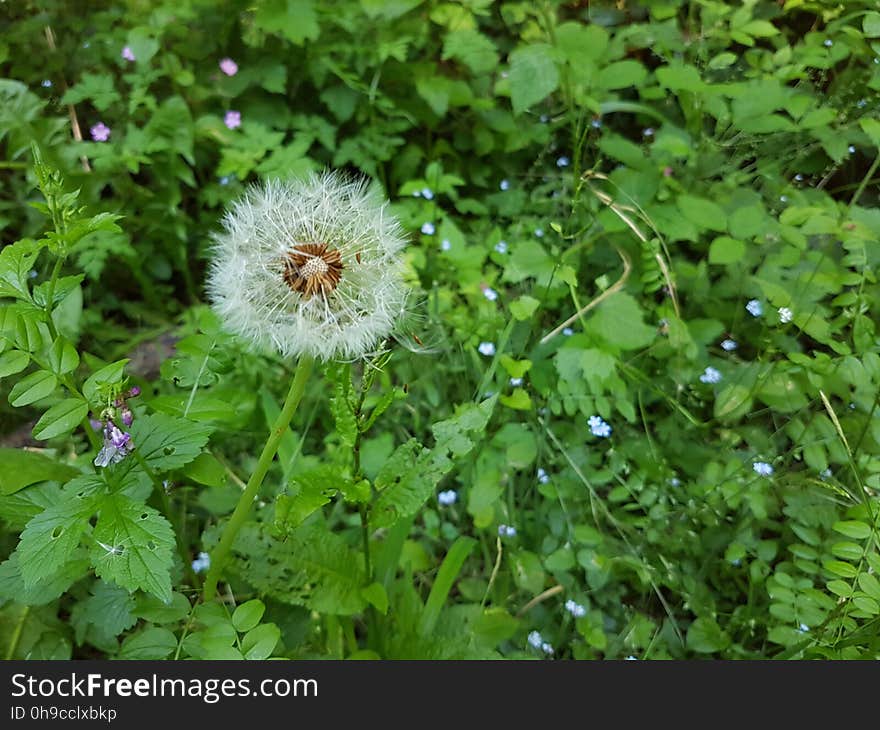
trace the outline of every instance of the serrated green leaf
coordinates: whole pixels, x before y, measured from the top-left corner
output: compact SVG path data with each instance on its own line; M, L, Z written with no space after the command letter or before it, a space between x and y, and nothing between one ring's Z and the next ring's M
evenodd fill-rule
M113 584L98 579L91 588L89 597L79 602L74 606L71 617L71 622L75 630L77 643L82 644L88 632L97 633L97 643L108 642L137 623L137 619L133 613L135 600L128 591Z
M175 540L173 531L167 520L152 508L118 493L101 500L98 520L93 533L94 543L90 552L90 558L98 576L116 583L132 591L139 589L149 592L164 601L171 601L170 571Z
M4 247L0 252L0 298L9 297L30 301L31 297L28 284L33 264L45 244L27 239Z
M538 43L518 48L510 54L510 67L509 76L511 100L514 114L519 114L541 101L557 89L559 82L559 73L555 62L552 57L553 49L549 44Z
M610 297L597 308L594 315L587 321L586 331L605 340L608 344L623 350L639 349L650 344L656 338L656 329L645 324L643 320L643 311L635 299L628 294L621 292Z
M194 460L201 452L208 440L212 429L207 425L160 413L143 416L136 419L130 430L133 442L140 455L150 467L158 471L167 471L180 468Z
M104 366L87 378L83 385L82 392L89 403L99 411L108 404L99 398L104 392L116 386L120 385L124 377L124 369L129 360L123 359Z

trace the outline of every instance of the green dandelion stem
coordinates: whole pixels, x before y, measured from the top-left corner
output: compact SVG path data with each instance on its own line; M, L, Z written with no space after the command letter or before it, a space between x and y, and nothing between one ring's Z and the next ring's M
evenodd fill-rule
M300 402L305 390L305 386L313 367L314 359L308 356L302 356L282 409L272 428L255 469L247 483L235 509L223 532L220 541L211 554L211 563L206 578L203 591L203 597L206 602L212 600L216 594L217 584L235 539L245 521L278 449L283 436Z

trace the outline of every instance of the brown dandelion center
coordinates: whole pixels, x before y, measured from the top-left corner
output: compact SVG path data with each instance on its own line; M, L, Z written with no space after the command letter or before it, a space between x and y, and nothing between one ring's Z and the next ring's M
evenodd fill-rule
M318 293L326 296L336 288L340 280L344 267L339 250L328 248L327 244L321 243L298 244L297 250L287 254L284 261L283 279L290 289L308 298Z

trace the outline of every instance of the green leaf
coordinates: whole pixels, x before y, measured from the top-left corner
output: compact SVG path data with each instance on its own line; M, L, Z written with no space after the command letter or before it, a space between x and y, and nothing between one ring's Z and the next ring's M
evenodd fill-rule
M375 582L362 589L361 594L365 600L377 609L383 615L387 614L389 603L387 594L384 587L381 583Z
M170 603L164 603L152 595L140 593L137 596L134 612L136 616L150 622L159 624L168 623L176 623L187 617L192 609L188 599L182 593L174 592Z
M0 378L20 372L26 368L30 361L30 355L26 352L14 349L0 354Z
M709 250L709 263L714 264L723 265L735 263L742 259L745 254L746 247L742 241L725 236L720 236L713 240Z
M9 396L9 403L16 407L25 406L47 397L53 393L57 385L57 379L55 375L47 371L39 370L23 378L11 390Z
M351 369L349 364L343 363L338 363L328 367L327 374L333 384L333 394L330 400L330 406L336 425L336 432L344 446L351 449L354 445L358 430L356 418L351 403Z
M723 210L716 204L704 198L683 194L678 197L677 202L678 208L686 219L703 229L724 232L727 227L727 217Z
M862 24L865 35L871 38L876 38L880 37L880 12L872 12L865 13Z
M330 502L338 490L346 490L352 479L345 476L339 466L324 465L292 477L288 486L289 494L279 496L276 506L276 527L288 529L300 525L308 517L324 505Z
M281 631L275 624L269 623L258 626L250 631L242 638L241 648L246 660L264 660L270 657L281 637Z
M102 400L101 396L114 387L120 385L124 377L124 369L129 360L123 359L103 367L94 373L84 382L82 390L84 396L90 404L99 411L106 406L106 397Z
M679 63L675 63L667 66L660 67L655 72L658 80L664 86L673 91L699 92L704 90L706 85L703 81L697 68L693 66Z
M64 482L75 477L79 473L77 469L49 458L40 453L18 449L2 447L0 451L0 495L10 495L32 484L44 481L55 481Z
M517 320L522 321L528 319L537 309L540 303L538 300L524 294L510 304L510 311Z
M33 437L38 440L46 440L70 433L81 423L88 413L88 403L78 398L68 398L54 405L42 415L33 428Z
M113 104L122 99L115 89L111 74L102 74L84 73L80 81L70 88L61 98L60 103L74 105L89 99L98 111L105 111Z
M92 563L98 576L116 583L132 591L139 589L146 591L167 602L171 601L171 588L170 571L175 540L173 530L165 518L152 508L118 493L107 497L101 502L98 520L93 532L94 544L90 553Z
M601 338L611 345L623 350L639 349L647 346L653 342L656 336L656 329L644 323L642 309L633 297L628 294L621 292L610 297L600 305L587 323L585 331Z
M7 297L26 300L31 300L28 284L33 264L43 247L43 244L32 240L26 239L13 244L4 246L0 253L0 298Z
M159 471L167 471L180 468L194 460L201 452L208 440L212 429L207 425L160 413L143 416L136 419L131 429L132 441L142 457L152 469Z
M137 619L133 612L135 600L128 591L113 584L98 579L90 590L91 595L84 600L77 602L72 611L71 622L75 629L77 643L82 645L88 633L96 634L98 642L111 642L114 638L137 623Z
M872 532L870 526L860 521L854 520L849 520L845 521L838 521L833 526L834 530L844 535L855 539L862 540L869 538Z
M212 454L208 452L204 452L199 454L196 458L182 469L182 473L188 478L200 484L215 487L222 487L228 482L228 472L221 462Z
M701 617L695 620L688 629L686 642L689 649L699 653L714 653L722 651L730 645L730 638L720 627L714 619Z
M418 631L422 636L432 635L444 605L455 581L466 559L477 543L474 539L464 536L459 536L450 548L441 565L419 620Z
M880 148L880 121L872 118L862 118L859 123L862 129L869 138L874 146Z
M159 49L160 44L153 36L150 28L141 26L130 29L128 33L126 45L130 48L138 64L147 64Z
M83 536L90 528L89 521L94 512L98 493L104 486L102 481L96 477L82 477L72 481L64 488L62 501L48 508L31 519L23 531L17 551L21 559L22 576L27 589L40 582L50 579L63 567L79 545Z
M49 351L49 363L52 370L56 375L61 375L74 371L79 364L80 358L76 349L65 337L59 336L52 345Z
M254 18L254 24L266 32L280 34L296 45L303 45L308 40L317 40L320 30L313 0L266 0L258 5Z
M0 564L0 599L26 606L41 606L56 600L76 582L86 576L89 571L89 563L83 556L83 551L78 550L69 557L50 577L40 581L29 588L25 587L20 568L20 555L14 551L7 560Z
M639 86L648 73L642 64L634 60L624 60L612 63L601 70L597 77L597 87L608 90L620 89L632 86Z
M467 28L455 30L447 34L444 41L442 60L454 59L461 62L476 74L486 73L493 70L498 62L498 55L494 43L486 36L474 29Z
M553 50L549 44L540 43L518 48L510 54L510 65L509 80L512 105L514 114L518 115L544 99L558 88L559 76L556 64L551 55Z
M739 384L732 384L723 388L718 394L715 400L713 409L715 418L720 419L734 419L742 416L750 410L752 402L751 389Z
M169 657L177 648L178 642L176 636L167 629L159 627L149 627L126 638L123 642L118 658L124 660L160 660Z
M265 611L266 607L264 603L258 599L252 599L238 606L233 613L232 618L232 623L235 629L240 633L248 632L259 624Z

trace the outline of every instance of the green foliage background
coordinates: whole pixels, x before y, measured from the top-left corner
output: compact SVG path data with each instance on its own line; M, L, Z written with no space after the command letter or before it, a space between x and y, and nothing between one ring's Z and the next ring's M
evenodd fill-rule
M880 17L874 0L524 2L385 0L134 1L5 3L0 49L0 334L0 421L5 436L0 458L0 651L16 658L264 658L270 656L354 658L877 658L880 613L878 351ZM251 518L235 545L225 603L200 603L192 559L212 547L252 468L295 364L243 349L202 304L206 254L223 208L253 180L300 175L328 166L362 171L380 182L413 241L405 254L416 307L377 368L330 364L312 383ZM82 422L135 383L134 456L94 475L95 436ZM612 427L610 437L595 436L587 420L598 415ZM108 141L92 141L89 129L100 122L111 129ZM219 71L226 56L239 65L233 77ZM227 111L241 112L240 128L223 124ZM458 501L440 505L437 491L452 489Z

